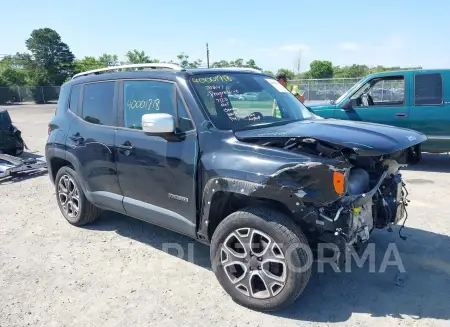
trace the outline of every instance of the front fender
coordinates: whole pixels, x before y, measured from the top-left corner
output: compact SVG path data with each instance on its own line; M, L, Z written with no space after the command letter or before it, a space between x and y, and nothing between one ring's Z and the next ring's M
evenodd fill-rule
M340 165L334 166L322 163L314 162L301 163L283 166L283 167L264 178L263 182L256 182L248 181L227 177L215 177L208 180L205 185L203 192L198 234L202 238L207 238L208 232L209 218L214 195L218 192L225 192L243 195L254 198L271 200L283 204L293 215L297 215L306 207L316 207L337 201L343 196L335 192L333 181L334 172L338 171L345 173L347 167Z

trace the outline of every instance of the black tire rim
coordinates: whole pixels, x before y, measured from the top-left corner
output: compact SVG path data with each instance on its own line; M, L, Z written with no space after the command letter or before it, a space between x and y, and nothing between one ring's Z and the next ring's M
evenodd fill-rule
M232 286L236 288L239 292L251 298L258 299L269 299L279 294L283 289L286 283L287 269L286 260L280 246L267 234L259 230L251 228L239 228L228 235L220 249L220 259L221 265Z

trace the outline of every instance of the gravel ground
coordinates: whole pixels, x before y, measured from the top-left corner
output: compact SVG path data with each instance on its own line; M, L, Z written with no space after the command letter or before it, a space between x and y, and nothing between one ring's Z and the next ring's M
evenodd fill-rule
M167 326L325 326L335 325L356 326L390 325L419 326L450 326L450 209L447 205L450 199L450 155L427 155L421 165L403 173L410 191L409 219L402 233L409 237L405 242L398 237L398 227L391 233L387 231L376 231L372 237L377 250L376 264L379 269L385 250L390 242L396 242L406 273L399 276L396 267L390 267L383 273L369 273L368 266L353 269L351 273L336 273L329 269L322 273L315 273L303 295L292 308L273 314L266 314L250 311L235 304L222 290L210 268L208 248L184 237L115 213L105 213L97 223L85 228L77 228L66 223L57 206L54 189L46 174L9 179L0 182L0 326L144 326L148 325ZM32 155L42 155L47 134L47 124L56 105L44 106L8 106L13 121L21 128ZM179 246L170 251L164 250L168 243Z

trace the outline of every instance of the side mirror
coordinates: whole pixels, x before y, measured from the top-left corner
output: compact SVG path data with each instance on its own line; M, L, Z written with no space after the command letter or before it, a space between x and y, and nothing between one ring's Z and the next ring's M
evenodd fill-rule
M173 116L169 114L163 113L153 113L151 114L147 114L143 115L141 120L142 124L142 128L145 132L157 134L162 133L173 133L175 130L175 121Z
M343 110L348 111L352 111L353 109L352 100L348 99L341 107Z

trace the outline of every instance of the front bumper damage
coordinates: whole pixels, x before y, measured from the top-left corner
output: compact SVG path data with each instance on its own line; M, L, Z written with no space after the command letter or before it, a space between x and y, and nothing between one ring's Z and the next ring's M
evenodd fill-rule
M398 173L391 175L387 169L381 175L375 185L367 192L359 194L344 196L329 207L318 207L316 213L304 216L305 221L310 225L311 229L320 234L317 236L320 241L340 243L344 243L347 246L351 246L366 242L369 238L371 231L375 228L383 228L397 224L407 215L406 210L408 193L402 180L401 174Z

